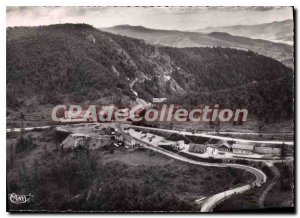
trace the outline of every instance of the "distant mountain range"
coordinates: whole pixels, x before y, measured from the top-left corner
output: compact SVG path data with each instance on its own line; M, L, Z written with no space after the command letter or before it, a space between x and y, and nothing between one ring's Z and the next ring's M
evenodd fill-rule
M286 21L281 21L256 25L241 25L221 27L209 27L202 29L197 29L196 32L208 33L215 32L225 32L234 35L247 37L255 39L261 39L275 42L284 43L291 45L293 45L293 29L294 27L293 20L284 20Z
M144 43L144 41L101 31L89 25L81 24L61 24L48 26L32 27L20 27L8 28L6 33L7 55L6 69L7 107L13 110L29 107L33 110L40 105L52 105L65 103L96 104L107 104L124 105L133 104L140 100L151 101L153 97L167 97L169 102L186 105L213 104L217 103L226 108L249 108L250 113L269 118L292 115L293 95L293 70L273 59L253 52L227 48L189 48L159 47ZM222 33L214 33L206 35L201 34L207 43L220 41L230 44L233 36ZM239 42L243 45L252 44L248 39L241 37ZM139 26L139 32L146 31L154 32ZM163 31L163 35L167 32Z
M244 50L250 50L266 56L271 57L281 62L290 67L293 67L293 47L289 45L281 43L277 43L259 39L254 39L246 37L239 36L235 36L225 32L200 33L196 32L187 32L172 30L163 30L151 29L140 26L121 25L108 28L103 28L100 30L122 35L145 40L145 42L156 45L176 47L180 48L187 47L219 47L234 48Z

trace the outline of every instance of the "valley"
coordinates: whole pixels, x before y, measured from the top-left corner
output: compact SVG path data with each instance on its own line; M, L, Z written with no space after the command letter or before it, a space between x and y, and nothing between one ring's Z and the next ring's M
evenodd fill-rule
M232 28L185 31L151 29L143 26L123 25L100 29L88 24L67 23L29 27L7 27L6 38L7 49L6 76L6 135L7 193L28 194L33 200L28 204L16 204L8 202L9 211L95 212L214 212L247 209L259 210L265 208L294 208L294 178L293 171L296 146L294 132L295 93L293 53L293 46L281 41L289 42L290 36L284 36L271 40L258 39L257 34L247 32L248 27L242 27L241 36L235 35ZM149 122L144 119L137 121L127 118L121 122L114 118L109 121L95 120L81 116L91 105L97 105L96 112L109 108L126 112L133 108L140 108L135 117L143 116L149 110L162 110L163 104L176 105L172 115L181 109L189 111L215 105L232 110L245 109L248 115L247 119L225 122L218 120L205 122L179 121L174 120ZM66 105L65 109L56 111L60 118L69 118L66 123L51 119L52 109L58 105ZM84 110L74 117L67 113L70 105L79 105Z

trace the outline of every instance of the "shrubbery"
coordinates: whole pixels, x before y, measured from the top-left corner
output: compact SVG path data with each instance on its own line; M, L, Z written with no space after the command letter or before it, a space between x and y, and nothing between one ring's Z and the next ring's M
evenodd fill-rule
M17 142L16 147L16 153L18 153L32 150L34 148L37 146L33 141L33 138L29 135L26 137L25 137L22 135L21 135Z

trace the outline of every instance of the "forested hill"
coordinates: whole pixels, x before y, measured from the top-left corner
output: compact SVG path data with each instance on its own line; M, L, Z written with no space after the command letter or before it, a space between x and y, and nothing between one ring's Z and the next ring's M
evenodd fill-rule
M21 27L7 28L7 106L15 110L25 105L27 101L34 101L40 104L56 104L64 102L77 103L87 102L105 104L111 103L122 104L135 101L137 97L147 101L154 97L166 97L178 103L195 104L216 103L238 107L251 105L249 109L256 113L261 113L262 108L268 108L273 114L274 106L283 110L278 114L283 117L291 111L293 95L293 70L275 60L249 51L219 48L180 48L162 47L158 48L139 40L104 32L84 24L60 24L56 25L33 27Z
M267 25L263 26L239 26L242 29L237 28L221 29L216 28L214 31L212 28L210 32L209 29L203 30L207 33L170 30L164 30L152 29L141 26L120 25L109 28L104 28L100 30L131 37L145 40L148 43L156 45L176 47L180 48L187 47L213 47L234 48L244 50L250 50L275 59L283 63L289 67L293 67L293 46L286 44L267 41L270 37L289 35L293 33L293 28L279 28L278 30L278 25L274 25L270 24L270 26ZM229 30L232 30L235 29L234 34ZM254 34L254 32L258 33L258 35ZM247 29L248 31L242 31ZM257 30L255 31L250 31L251 30ZM265 27L263 32L263 27ZM277 31L272 31L276 29Z

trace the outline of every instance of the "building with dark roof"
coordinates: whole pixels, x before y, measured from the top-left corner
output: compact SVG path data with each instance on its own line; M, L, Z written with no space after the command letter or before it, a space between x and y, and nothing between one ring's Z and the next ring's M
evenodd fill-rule
M232 152L232 146L227 143L228 142L224 142L217 147L218 151L231 152Z

